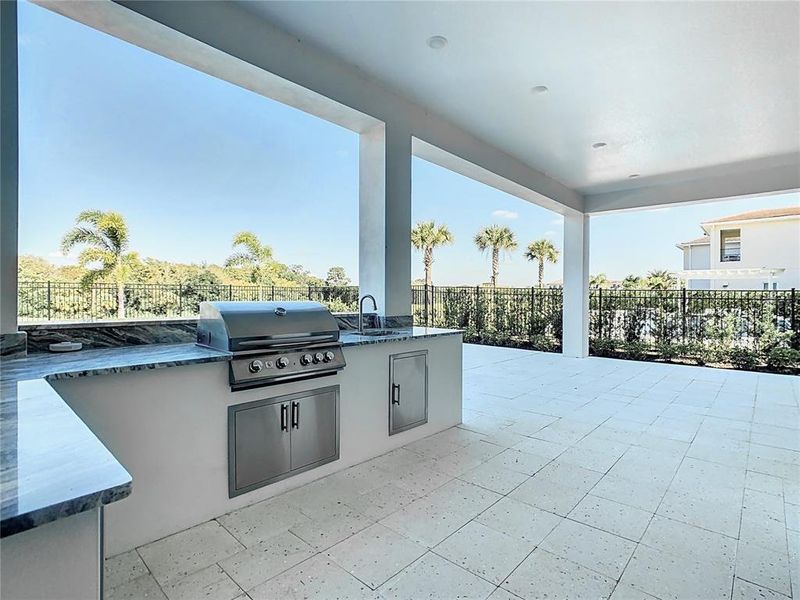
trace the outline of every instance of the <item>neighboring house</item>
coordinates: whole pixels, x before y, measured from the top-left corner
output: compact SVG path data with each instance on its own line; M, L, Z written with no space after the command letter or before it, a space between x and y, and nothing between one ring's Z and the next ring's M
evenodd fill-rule
M701 223L701 227L705 233L702 237L677 244L684 254L684 271L677 273L679 277L686 280L688 289L739 289L752 290L800 288L800 206L752 211L729 216Z

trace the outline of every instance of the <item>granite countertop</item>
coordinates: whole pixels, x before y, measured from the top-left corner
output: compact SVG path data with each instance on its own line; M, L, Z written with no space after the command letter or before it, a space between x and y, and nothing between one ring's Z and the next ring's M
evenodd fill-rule
M386 329L387 335L361 335L354 331L347 330L341 332L340 337L343 347L347 347L392 342L402 341L463 334L463 330L458 330L427 327L415 327Z
M119 500L130 494L132 481L131 476L84 423L44 379L3 384L0 405L0 447L2 454L0 505L0 538L16 534L52 521Z
M68 353L40 353L21 358L3 360L0 370L2 397L0 404L0 427L2 454L0 473L2 510L0 516L0 537L15 534L43 524L122 499L131 493L131 476L109 451L48 383L53 380L226 361L232 357L230 353L201 347L191 343L155 344L84 350ZM390 329L385 335L365 336L353 331L342 331L342 346L347 347L462 334L460 330L417 327Z
M4 381L20 381L43 378L50 380L54 380L131 371L146 370L230 360L230 353L198 346L192 343L180 344L153 344L112 348L88 349L75 352L59 353L36 353L23 358L3 360L0 372L0 379Z

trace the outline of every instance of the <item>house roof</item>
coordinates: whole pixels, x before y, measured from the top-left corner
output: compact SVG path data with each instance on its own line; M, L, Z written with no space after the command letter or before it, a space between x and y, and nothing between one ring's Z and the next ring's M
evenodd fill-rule
M792 216L800 216L800 206L794 206L792 207L766 209L744 212L703 222L704 226L706 224L730 222L747 221L771 218L787 217Z
M707 234L698 238L691 240L683 242L678 243L677 246L680 247L684 246L695 245L710 244L710 238Z

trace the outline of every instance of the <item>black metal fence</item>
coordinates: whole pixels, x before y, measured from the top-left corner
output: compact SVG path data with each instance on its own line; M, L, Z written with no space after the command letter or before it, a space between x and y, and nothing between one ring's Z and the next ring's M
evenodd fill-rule
M591 337L600 340L612 340L628 343L641 342L654 347L676 343L692 344L722 341L736 347L755 348L766 334L791 334L797 331L800 298L794 289L754 291L736 290L643 290L595 289L590 293ZM798 336L794 335L791 341L795 347L798 343Z
M351 312L357 310L358 286L311 286L295 287L236 285L148 284L131 283L124 286L124 305L126 318L192 317L198 313L200 302L210 300L312 300L322 302L335 312ZM18 314L21 322L73 320L91 321L113 319L118 316L118 290L115 284L97 283L85 289L80 283L68 282L42 282L20 281L18 296Z
M800 295L794 290L636 290L599 288L590 290L590 349L593 354L634 358L687 358L699 363L751 364L760 361L768 365L798 361L800 346ZM415 325L465 329L465 341L555 351L562 345L562 290L558 288L509 288L412 286L412 310ZM275 286L167 284L125 284L125 318L196 316L201 300L314 300L324 303L334 312L357 312L358 286L279 287ZM19 282L19 321L94 320L112 319L118 316L117 286L103 283L86 288L75 282Z
M562 329L562 290L558 288L514 288L458 287L412 286L412 305L415 324L437 327L458 328L465 330L465 340L474 342L521 346L545 350L557 350L561 347Z

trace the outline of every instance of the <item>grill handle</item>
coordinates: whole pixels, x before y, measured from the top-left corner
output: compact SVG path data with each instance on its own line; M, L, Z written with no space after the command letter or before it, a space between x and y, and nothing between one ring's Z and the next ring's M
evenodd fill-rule
M292 428L297 429L299 428L299 402L294 401L290 404L292 404Z
M236 345L244 348L270 348L293 347L304 346L314 342L325 341L336 341L334 336L330 335L318 335L314 336L307 336L295 341L283 342L278 342L267 340L250 340L238 342Z

